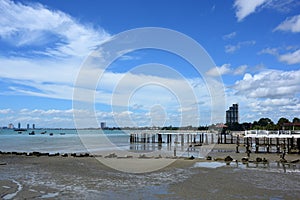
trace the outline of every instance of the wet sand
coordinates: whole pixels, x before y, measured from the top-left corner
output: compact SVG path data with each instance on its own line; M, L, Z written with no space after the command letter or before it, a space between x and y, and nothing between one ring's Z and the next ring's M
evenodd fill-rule
M182 159L175 160L172 164L155 172L137 174L121 172L110 168L104 165L96 159L92 157L64 157L58 156L54 157L40 156L42 157L18 155L0 155L0 195L1 199L101 199L297 199L300 195L300 164L285 164L272 162L279 159L279 155L275 154L251 154L250 158L263 157L267 158L272 164L251 163L247 166L239 162L232 162L229 166L221 161L220 167L214 168L208 166L216 163L213 161L207 161L204 159L196 159L192 160ZM223 158L229 155L233 158L238 160L247 155L243 153L238 154L232 153L233 147L229 145L221 146L216 145L215 150L208 154L214 158ZM299 155L287 155L286 160L293 160L300 157ZM196 165L200 162L205 164L209 167L200 167ZM135 162L136 158L123 160ZM161 158L157 159L162 161L167 158ZM218 151L219 147L223 152ZM147 159L148 162L154 159ZM121 163L123 159L119 159Z

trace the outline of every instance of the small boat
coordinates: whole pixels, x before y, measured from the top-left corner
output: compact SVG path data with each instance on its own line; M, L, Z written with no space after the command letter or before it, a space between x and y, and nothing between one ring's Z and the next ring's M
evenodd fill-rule
M53 133L48 134L51 136L53 136Z
M41 134L45 134L47 131L43 131L45 132L41 132Z
M28 134L30 135L35 135L35 132L33 131Z

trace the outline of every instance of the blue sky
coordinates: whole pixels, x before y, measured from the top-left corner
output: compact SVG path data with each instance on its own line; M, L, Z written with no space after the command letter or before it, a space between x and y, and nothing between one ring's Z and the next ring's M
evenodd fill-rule
M74 88L80 69L92 51L121 32L136 28L151 27L160 27L174 30L186 35L200 44L215 62L215 67L206 71L205 75L212 78L221 76L222 82L215 83L224 85L224 107L218 108L219 116L212 119L211 96L204 81L189 62L171 53L153 49L144 49L132 52L122 56L107 68L95 91L95 112L81 110L80 112L96 115L98 120L107 122L107 126L152 126L203 125L225 121L225 110L233 103L240 103L240 122L251 122L262 117L270 117L275 123L281 117L292 119L300 116L300 2L296 0L210 1L206 0L170 1L138 1L132 0L128 1L114 0L88 1L78 0L70 2L66 0L58 1L16 1L0 0L0 126L5 126L9 123L34 123L39 127L74 127L73 113L75 109L72 102ZM118 102L118 87L124 93L131 95L126 104ZM148 81L147 85L141 85L141 80ZM191 99L190 92L195 96L195 100ZM161 85L148 84L152 81ZM137 89L132 92L133 84ZM171 87L178 88L172 92Z

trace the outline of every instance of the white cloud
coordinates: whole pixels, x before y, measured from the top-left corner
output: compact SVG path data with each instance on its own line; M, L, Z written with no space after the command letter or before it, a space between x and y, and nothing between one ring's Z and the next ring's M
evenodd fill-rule
M268 54L277 56L278 54L278 49L276 48L267 48L263 49L258 53L259 55L264 54Z
M69 56L84 56L97 45L110 37L102 28L95 29L86 25L81 24L68 15L60 11L51 10L46 8L40 4L33 4L27 5L20 3L16 3L12 1L4 0L0 2L0 11L1 9L0 18L0 38L17 46L36 46L40 48L46 45L45 50L36 50L36 53L47 55L64 57Z
M241 21L246 17L252 13L254 13L257 9L257 8L261 6L267 2L269 1L267 0L249 0L251 1L243 0L235 0L234 5L234 6L236 10L236 16L239 22L240 21Z
M252 40L250 41L246 41L240 42L235 45L226 45L225 48L225 52L228 53L233 53L238 50L243 46L252 46L256 44L256 41Z
M244 74L248 66L246 65L242 65L238 67L233 71L234 76L235 75L240 75Z
M247 65L242 65L234 69L230 67L232 66L229 64L223 64L222 66L213 68L206 72L207 75L212 76L218 76L232 73L234 75L240 75L244 74L247 68Z
M244 95L251 98L264 98L277 99L291 97L292 99L295 95L299 93L300 89L300 70L294 71L269 70L253 75L249 74L245 74L243 80L237 81L233 87L239 95Z
M267 117L271 119L275 122L282 116L286 117L292 120L295 117L299 116L300 104L300 70L291 71L271 70L265 70L254 74L246 73L242 79L238 81L231 87L227 87L226 92L226 101L230 105L235 102L239 102L240 112L240 116L241 122L259 120L262 117Z
M0 114L8 114L14 112L10 109L0 109Z
M224 41L225 40L228 40L233 38L238 34L236 32L232 32L228 34L223 36Z
M7 91L1 93L12 94L20 93L29 95L63 99L72 99L73 85L84 58L94 49L110 37L102 28L95 28L81 23L61 11L51 10L38 3L33 3L26 5L22 3L16 3L13 1L4 0L0 2L0 38L1 42L7 42L11 44L10 48L7 53L0 56L0 78L5 79L9 86ZM25 50L19 53L10 54L10 50L13 52L18 50L19 46L27 46L21 50Z
M264 5L267 9L268 8L284 13L287 13L299 6L299 1L295 0L270 0Z
M300 49L296 49L299 47L293 46L286 46L288 47L270 48L266 48L257 53L260 55L263 54L269 54L277 57L277 59L281 62L283 62L292 65L292 64L296 64L300 63ZM292 51L294 52L282 53L287 51Z
M288 18L283 22L277 26L274 30L277 31L289 31L295 33L296 33L300 32L300 15L298 15Z
M88 55L90 51L110 37L103 29L93 27L80 23L68 15L60 11L51 10L40 4L35 3L28 5L11 1L3 0L0 4L0 23L0 41L7 42L14 48L24 47L31 50L18 57L18 53L0 56L0 78L5 80L10 90L5 94L24 94L34 96L71 100L77 75L84 57ZM105 72L95 93L96 102L111 106L114 97L114 107L123 106L131 110L131 105L144 105L138 109L142 113L134 112L134 116L129 112L101 113L102 118L115 116L125 120L124 115L130 115L135 119L142 119L152 106L157 104L162 106L168 110L167 123L180 122L181 115L188 112L188 117L181 124L186 125L198 125L199 119L198 106L195 102L205 102L200 109L210 107L211 101L211 96L202 80L167 77L142 74ZM36 110L24 109L17 112L14 119L23 123L33 122L43 127L51 127L55 126L66 127L74 126L72 119L72 110ZM90 84L90 74L98 74L99 70L91 71L87 72L85 89L94 91ZM12 116L7 116L6 121L10 122ZM125 57L120 59L134 59L134 57ZM121 100L127 100L128 95L132 98L126 102ZM150 87L142 87L145 82ZM210 123L210 118L206 116L205 119ZM223 83L216 82L215 85ZM137 86L143 89L138 90Z
M218 67L212 68L208 71L206 73L207 75L212 76L218 76L222 75L227 74L231 71L230 66L232 65L228 64L223 64L222 66Z
M279 55L279 61L284 62L291 65L292 64L299 64L300 62L300 49L295 51L294 52L281 55Z

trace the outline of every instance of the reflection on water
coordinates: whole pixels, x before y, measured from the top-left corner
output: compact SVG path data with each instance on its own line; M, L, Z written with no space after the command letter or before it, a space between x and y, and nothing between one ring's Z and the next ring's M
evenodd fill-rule
M213 162L199 162L195 163L193 167L196 168L213 168L226 167L230 167L238 169L251 169L272 172L290 173L291 172L296 173L300 173L300 163L294 164L296 163L291 163L271 162L264 162L266 163L258 162L246 162L248 163L234 162L229 163L221 162L217 162L211 161Z
M215 168L222 167L226 165L226 163L216 162L198 162L196 163L195 163L193 167L208 168Z

